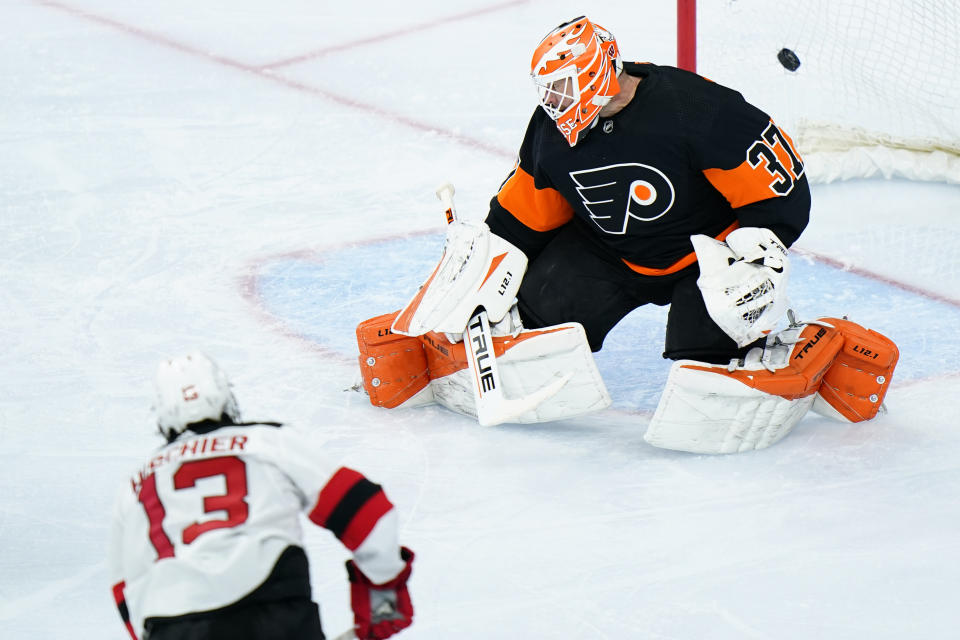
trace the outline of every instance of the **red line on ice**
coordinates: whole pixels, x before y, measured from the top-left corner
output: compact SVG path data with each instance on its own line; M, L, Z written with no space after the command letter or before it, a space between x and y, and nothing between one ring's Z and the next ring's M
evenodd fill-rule
M519 5L527 4L530 0L511 0L511 1L495 5L488 6L422 23L411 25L403 28L348 42L329 46L299 55L262 65L260 69L274 69L318 58L329 54L370 44L378 44L388 40L433 28L449 23L471 18L485 14L515 7Z
M956 307L960 308L960 300L946 296L909 284L902 282L872 271L847 264L840 260L805 249L796 248L791 251L799 255L807 256L815 260L844 271L850 272L862 277L878 281L905 291Z
M346 107L367 113L421 132L435 134L448 138L462 145L492 154L496 156L511 159L515 156L514 151L502 148L480 139L465 135L425 122L341 95L321 88L273 74L268 70L223 56L214 54L150 31L81 9L69 6L53 0L32 0L37 4L62 11L79 18L85 19L162 46L254 75L260 78L285 87L318 96Z

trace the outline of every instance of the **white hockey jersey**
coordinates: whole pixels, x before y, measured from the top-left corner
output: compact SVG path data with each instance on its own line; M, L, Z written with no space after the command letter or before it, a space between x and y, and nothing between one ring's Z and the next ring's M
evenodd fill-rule
M377 584L394 578L405 566L399 555L396 513L381 487L352 469L330 465L306 435L289 426L260 423L221 427L200 435L189 430L151 456L123 487L115 504L109 555L109 567L115 600L132 636L141 636L145 618L174 616L217 609L236 602L257 588L267 578L283 550L292 545L303 546L299 513L305 513L311 521L332 531L353 554L358 567Z

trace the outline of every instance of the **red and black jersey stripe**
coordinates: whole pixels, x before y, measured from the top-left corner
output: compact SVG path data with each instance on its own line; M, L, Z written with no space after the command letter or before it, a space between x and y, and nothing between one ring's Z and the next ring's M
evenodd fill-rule
M115 602L122 620L130 635L133 640L137 640L136 634L131 622L128 608L126 604L124 591L125 587L125 581L121 581L113 586L112 590Z
M310 520L316 524L330 530L349 550L353 551L360 546L383 515L390 511L393 507L380 485L372 482L360 473L352 469L341 467L333 475L319 493L317 502L309 515Z

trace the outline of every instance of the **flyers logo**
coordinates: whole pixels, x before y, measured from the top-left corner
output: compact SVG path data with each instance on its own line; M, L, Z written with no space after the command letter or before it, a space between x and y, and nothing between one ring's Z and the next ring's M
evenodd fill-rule
M663 216L673 207L676 191L667 176L653 166L636 163L624 163L570 173L583 204L595 224L606 233L620 235L625 234L631 220L650 222Z

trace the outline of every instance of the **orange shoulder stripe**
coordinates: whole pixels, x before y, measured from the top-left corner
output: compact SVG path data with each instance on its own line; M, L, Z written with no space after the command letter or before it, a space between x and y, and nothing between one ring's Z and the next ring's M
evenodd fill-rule
M643 275L656 276L668 275L676 272L693 264L696 260L696 256L695 252L691 252L679 260L668 267L659 269L644 267L628 261L624 259L621 260L632 270ZM739 227L739 222L735 221L714 238L722 242L731 232Z
M536 231L547 231L558 228L572 219L574 210L558 191L551 188L537 189L533 177L522 168L518 166L514 172L502 186L497 196L499 203L524 225Z
M799 177L792 170L793 161L781 142L775 139L772 143L759 140L753 144L765 144L766 148L773 153L780 167L764 158L759 159L754 167L746 158L740 165L732 169L713 168L704 170L703 174L708 180L727 200L732 208L736 208L789 193L794 183ZM776 128L791 149L792 154L799 158L791 139L782 129ZM779 183L789 183L789 189L786 193L780 194L772 188ZM769 127L776 127L772 121Z

